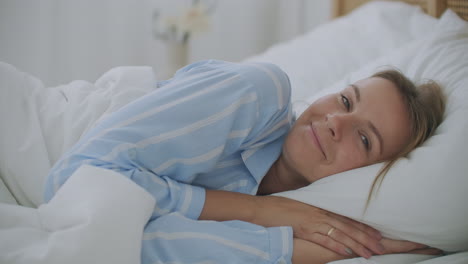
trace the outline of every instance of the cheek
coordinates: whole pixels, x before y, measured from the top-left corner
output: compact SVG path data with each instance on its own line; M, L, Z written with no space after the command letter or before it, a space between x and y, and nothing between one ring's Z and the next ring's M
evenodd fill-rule
M336 158L333 163L334 163L334 169L335 169L334 173L337 173L364 166L368 165L367 160L366 154L361 151L358 147L353 144L348 144L346 145L342 145L337 152Z
M335 95L328 95L323 97L322 97L313 102L305 111L306 115L322 115L328 113L333 109L335 108L335 104L332 102L335 102Z
M303 130L300 128L295 128L295 129L291 131L286 140L283 146L283 152L287 154L291 159L291 160L296 162L302 158L307 158L309 150L307 148L306 144L304 144L303 134L304 134Z

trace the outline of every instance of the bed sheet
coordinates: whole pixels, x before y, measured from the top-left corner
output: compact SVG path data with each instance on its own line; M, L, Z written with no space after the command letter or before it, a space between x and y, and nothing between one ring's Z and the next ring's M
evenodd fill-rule
M444 256L434 257L421 255L411 254L396 254L392 255L382 256L373 257L369 259L359 258L350 259L331 262L328 264L466 264L468 259L468 252L459 252L461 253L452 254Z

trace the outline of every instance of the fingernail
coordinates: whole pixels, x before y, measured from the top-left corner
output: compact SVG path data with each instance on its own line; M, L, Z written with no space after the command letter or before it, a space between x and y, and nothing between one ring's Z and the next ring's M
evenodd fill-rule
M353 255L353 251L349 248L345 248L346 253L349 255Z
M369 259L367 258L369 258L373 255L372 254L369 250L365 249L364 248L365 258Z

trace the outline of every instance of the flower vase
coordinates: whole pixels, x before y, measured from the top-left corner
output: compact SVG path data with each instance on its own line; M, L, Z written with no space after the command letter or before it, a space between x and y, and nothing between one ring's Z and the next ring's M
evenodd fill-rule
M187 64L188 56L187 58L188 50L188 46L186 43L176 42L166 42L166 58L165 72L160 76L164 79L172 78L176 71L181 68Z

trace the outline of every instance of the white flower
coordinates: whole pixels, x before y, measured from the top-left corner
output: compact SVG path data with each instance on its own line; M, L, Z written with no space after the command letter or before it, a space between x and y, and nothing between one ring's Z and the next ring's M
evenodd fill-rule
M179 23L179 27L181 31L189 33L203 32L209 30L209 18L204 7L201 3L198 3L186 10L180 18Z
M210 28L209 14L213 9L214 5L208 8L201 3L201 1L193 1L191 7L187 8L180 16L173 16L163 17L163 26L159 22L159 13L155 11L154 18L156 23L158 23L158 27L155 27L155 37L161 39L168 41L174 41L182 43L186 43L192 34L206 31Z

